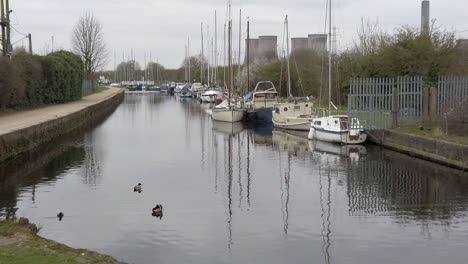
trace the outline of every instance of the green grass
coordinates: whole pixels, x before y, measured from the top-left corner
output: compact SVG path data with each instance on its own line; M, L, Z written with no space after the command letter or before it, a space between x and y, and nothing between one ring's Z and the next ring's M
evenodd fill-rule
M31 263L40 264L85 263L107 264L108 263L120 263L111 257L99 254L95 252L79 249L74 249L59 243L37 236L34 232L34 227L30 224L21 224L9 221L0 221L0 264L27 264Z
M99 86L98 86L95 91L94 93L99 93L109 89L109 87Z
M431 128L426 128L422 130L418 127L401 127L403 128L398 128L394 130L396 131L409 134L438 139L455 143L460 144L468 145L468 136L459 136L447 135L443 133L440 129L436 128L435 129Z

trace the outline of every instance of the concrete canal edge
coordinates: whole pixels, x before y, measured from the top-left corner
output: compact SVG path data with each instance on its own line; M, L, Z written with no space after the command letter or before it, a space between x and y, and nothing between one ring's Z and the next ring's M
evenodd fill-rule
M412 156L447 166L463 170L464 171L468 171L468 145L458 144L441 140L424 137L388 130L374 130L369 132L368 140L371 142L389 149L403 153Z
M32 150L60 136L68 133L74 130L94 124L104 119L112 113L122 101L124 97L124 89L110 91L108 96L94 100L70 103L77 105L76 108L71 110L64 115L59 116L57 115L53 118L49 118L40 122L33 123L28 126L19 128L0 135L0 163Z

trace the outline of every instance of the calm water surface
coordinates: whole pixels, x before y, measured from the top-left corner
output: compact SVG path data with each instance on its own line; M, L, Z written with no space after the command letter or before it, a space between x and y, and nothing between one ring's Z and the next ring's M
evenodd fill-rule
M40 235L75 247L91 249L130 263L410 263L468 263L468 174L449 169L372 146L345 148L309 141L298 135L284 134L267 126L247 127L213 122L204 112L209 106L188 99L184 100L156 95L127 95L123 103L107 120L95 128L76 133L47 146L37 152L0 166L0 218L26 217L43 226ZM164 205L163 219L151 217L151 209L157 202ZM143 193L133 193L133 186L139 182L143 183ZM66 215L61 222L54 216L61 210Z

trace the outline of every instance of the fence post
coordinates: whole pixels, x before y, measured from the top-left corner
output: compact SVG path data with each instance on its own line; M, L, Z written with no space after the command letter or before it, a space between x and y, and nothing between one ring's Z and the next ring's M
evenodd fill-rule
M392 128L394 129L398 127L399 108L399 95L398 88L394 87L393 86L392 95Z
M430 88L429 105L429 119L431 123L432 124L434 124L436 122L437 116L437 106L438 88L433 86L431 87Z

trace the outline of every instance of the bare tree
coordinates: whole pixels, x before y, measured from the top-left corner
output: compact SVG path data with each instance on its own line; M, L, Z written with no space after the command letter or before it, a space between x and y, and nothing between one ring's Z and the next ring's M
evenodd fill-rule
M72 45L75 52L80 55L83 61L85 74L88 78L92 77L92 74L104 66L107 61L107 51L104 39L102 26L95 16L90 13L85 13L78 21L75 26L72 38Z

